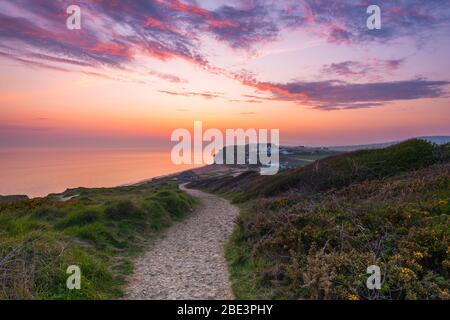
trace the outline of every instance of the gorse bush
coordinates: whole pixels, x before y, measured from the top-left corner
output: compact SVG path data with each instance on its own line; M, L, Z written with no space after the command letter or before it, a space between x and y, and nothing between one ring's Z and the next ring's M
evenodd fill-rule
M82 209L69 214L59 221L56 225L56 227L61 228L67 228L73 226L81 226L85 225L90 224L101 219L103 214L99 209L95 210L90 208L86 209Z
M36 218L41 219L47 219L45 218L53 219L67 215L65 211L60 209L61 208L54 207L50 205L43 205L39 207L38 207L34 210L33 211L31 215Z
M105 211L107 217L111 219L120 219L120 220L124 219L141 218L142 216L142 211L137 208L131 201L127 200L122 200L118 202L108 206Z
M170 224L171 220L170 214L164 206L158 202L154 200L145 200L142 205L142 209L152 222L152 228L157 230L166 227Z
M243 184L239 185L230 179L224 184L216 184L214 180L200 181L196 184L227 194L240 202L243 207L235 232L227 248L227 259L230 265L234 293L241 298L325 299L450 299L449 290L450 244L449 239L450 167L448 155L448 145L438 146L419 140L414 140L384 149L359 151L320 160L300 169L287 170L278 176L266 177L248 175L240 180ZM382 290L369 290L366 286L366 268L371 265L379 265L382 273Z
M156 192L150 199L158 203L169 212L172 218L176 220L182 218L184 213L187 210L189 210L195 202L192 197L186 196L188 195L181 191L175 192L169 192L165 189L164 191Z
M65 202L58 201L58 197L54 196L14 203L0 203L0 299L107 299L120 297L126 276L132 272L133 266L130 260L150 239L169 226L175 219L179 220L191 211L195 202L191 197L183 193L174 185L162 185L157 187L150 184L115 188L91 189L82 188L68 191L65 194L80 194L76 199ZM67 276L66 271L69 265L79 265L82 275L81 290L67 290L66 285Z
M379 181L372 181L347 187L338 191L331 191L319 197L305 199L289 208L274 212L260 207L251 223L244 221L239 224L242 234L238 240L251 247L254 254L268 263L262 283L273 285L273 295L286 298L345 299L353 295L363 299L409 299L448 299L448 273L449 251L448 216L440 203L445 203L450 196L450 166L436 166L428 170L424 169L419 176L410 175ZM382 291L370 291L365 287L366 267L374 264L380 266L384 273ZM397 194L399 187L405 191L399 198ZM447 177L444 183L438 183L443 174Z

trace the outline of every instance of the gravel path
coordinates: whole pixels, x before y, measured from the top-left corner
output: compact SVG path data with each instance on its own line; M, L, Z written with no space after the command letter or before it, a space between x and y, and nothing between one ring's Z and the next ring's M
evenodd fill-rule
M225 242L233 230L234 220L238 215L239 209L222 198L196 190L188 189L181 186L183 190L201 200L201 205L183 222L174 224L167 232L164 238L158 240L150 251L145 254L136 262L135 271L126 289L126 299L167 299L171 300L184 299L233 299L223 252Z

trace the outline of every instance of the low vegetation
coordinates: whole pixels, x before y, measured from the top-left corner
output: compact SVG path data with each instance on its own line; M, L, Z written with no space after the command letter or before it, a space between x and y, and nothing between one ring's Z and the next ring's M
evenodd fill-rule
M147 245L149 240L160 233L174 221L180 220L191 211L195 203L194 199L180 190L174 185L160 185L145 184L137 186L97 189L75 189L64 192L65 197L77 195L74 199L63 202L57 194L44 198L0 204L0 299L107 299L121 297L126 276L132 273L133 267L132 258ZM66 289L67 269L68 265L78 265L82 271L81 290L70 290Z
M450 249L449 234L450 192L450 145L438 146L420 140L414 140L384 149L359 151L327 158L298 169L287 170L274 177L260 177L253 173L248 173L236 178L201 180L193 185L223 194L242 206L241 214L235 232L227 247L227 255L236 296L242 298L313 299L450 299L449 288ZM371 265L379 265L383 277L381 290L368 290L366 284L366 268Z

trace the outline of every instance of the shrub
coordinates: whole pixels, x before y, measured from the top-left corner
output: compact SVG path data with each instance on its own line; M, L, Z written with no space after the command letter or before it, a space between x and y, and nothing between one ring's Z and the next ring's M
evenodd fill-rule
M62 229L67 228L73 226L81 226L89 224L99 220L102 216L102 214L99 210L91 209L84 209L72 212L56 224L57 227Z
M386 149L358 151L321 160L301 169L287 170L274 177L251 177L243 185L231 190L234 195L251 194L256 191L260 194L244 204L247 209L241 215L228 251L240 255L228 255L234 289L238 288L239 297L252 298L323 299L449 299L450 277L449 225L450 201L450 165L444 156L448 146L439 147L423 141L413 140ZM381 291L369 291L365 284L367 267L373 264L380 266L383 278ZM206 185L210 190L215 188L211 179ZM230 190L218 188L221 193Z
M60 208L53 206L48 205L44 205L35 209L34 209L31 215L36 218L41 219L53 219L62 217L67 213L61 208Z
M194 203L191 199L180 192L174 191L168 191L166 190L161 192L156 193L151 199L156 202L167 210L173 219L179 220L189 213L192 209L193 203Z
M110 205L105 209L105 213L108 218L114 220L133 219L140 218L143 214L131 201L127 200L122 200Z
M147 200L142 204L142 209L148 217L149 221L150 221L150 225L153 230L158 231L170 225L171 220L169 212L159 203L153 200Z

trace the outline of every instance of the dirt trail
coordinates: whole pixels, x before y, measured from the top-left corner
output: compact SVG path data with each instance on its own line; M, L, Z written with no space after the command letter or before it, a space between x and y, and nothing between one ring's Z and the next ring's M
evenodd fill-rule
M233 230L233 222L240 210L222 198L196 190L187 189L181 186L182 190L201 200L201 205L183 222L174 224L167 232L164 238L157 241L152 248L137 261L134 274L126 289L126 299L233 299L223 252L225 242Z

